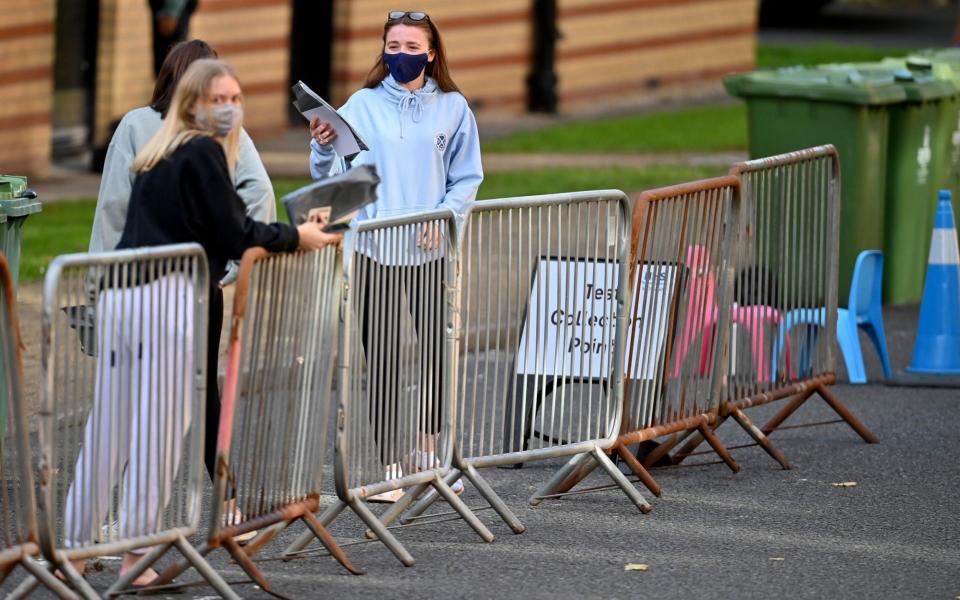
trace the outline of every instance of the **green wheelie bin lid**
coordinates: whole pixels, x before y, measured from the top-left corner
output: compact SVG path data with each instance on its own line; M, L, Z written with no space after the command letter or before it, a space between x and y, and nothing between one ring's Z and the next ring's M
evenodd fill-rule
M934 48L916 51L909 56L908 59L925 59L931 61L936 76L950 76L954 78L960 79L960 47L953 47L949 48ZM945 68L950 70L945 72L937 70Z
M890 81L903 88L906 102L921 102L934 101L958 95L958 86L949 80L935 76L934 65L931 61L918 57L913 59L888 58L876 63L847 63L822 65L823 68L845 72L855 72L865 79L871 81Z
M770 97L803 99L844 104L865 105L884 105L901 102L906 98L903 87L895 84L892 76L864 73L854 69L793 67L775 70L764 70L730 76L724 79L724 86L730 94L744 98L763 96Z
M37 199L36 193L27 186L27 177L11 175L0 175L0 212L4 217L4 221L10 217L24 217L41 211L42 205Z

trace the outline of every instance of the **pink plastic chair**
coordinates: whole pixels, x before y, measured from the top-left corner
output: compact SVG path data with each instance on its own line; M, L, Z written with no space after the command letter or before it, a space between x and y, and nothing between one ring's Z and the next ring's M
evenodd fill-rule
M675 358L674 377L679 377L682 363L686 360L691 345L698 335L703 338L700 360L700 376L706 376L709 358L711 354L719 312L715 301L716 277L710 265L710 255L706 248L700 245L691 245L687 251L687 266L691 270L689 298L684 329L679 339ZM779 312L772 307L764 305L735 306L732 311L732 322L745 327L751 339L751 351L761 383L771 381L770 364L763 333L765 323L777 326L780 321ZM789 353L789 348L785 346L785 352Z

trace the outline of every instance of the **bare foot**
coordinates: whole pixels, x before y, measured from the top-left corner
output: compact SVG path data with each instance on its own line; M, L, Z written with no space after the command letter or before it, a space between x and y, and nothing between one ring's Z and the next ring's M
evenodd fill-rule
M130 585L140 587L150 585L158 577L158 573L151 568L147 568L144 572L139 575ZM133 568L143 555L129 553L125 553L123 559L120 570L120 575L122 576Z
M86 561L81 559L82 560L73 560L69 561L73 567L81 576L85 573ZM62 581L66 582L67 578L65 574L63 574L59 569L55 571L55 576Z

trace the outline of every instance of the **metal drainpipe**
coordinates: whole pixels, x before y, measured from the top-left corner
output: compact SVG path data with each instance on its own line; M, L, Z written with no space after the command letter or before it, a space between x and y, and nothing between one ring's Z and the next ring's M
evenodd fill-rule
M558 102L556 89L557 85L557 77L555 69L556 53L556 42L561 37L557 25L557 0L533 0L533 42L532 71L527 80L528 86L528 110L532 112L556 113Z

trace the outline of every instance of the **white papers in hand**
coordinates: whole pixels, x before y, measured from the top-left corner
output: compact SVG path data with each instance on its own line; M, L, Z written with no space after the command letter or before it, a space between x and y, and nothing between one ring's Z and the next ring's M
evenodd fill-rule
M339 156L349 159L361 151L369 149L364 140L353 128L333 107L299 80L292 88L295 99L293 103L299 112L310 122L315 116L321 122L328 122L337 133L331 144Z

